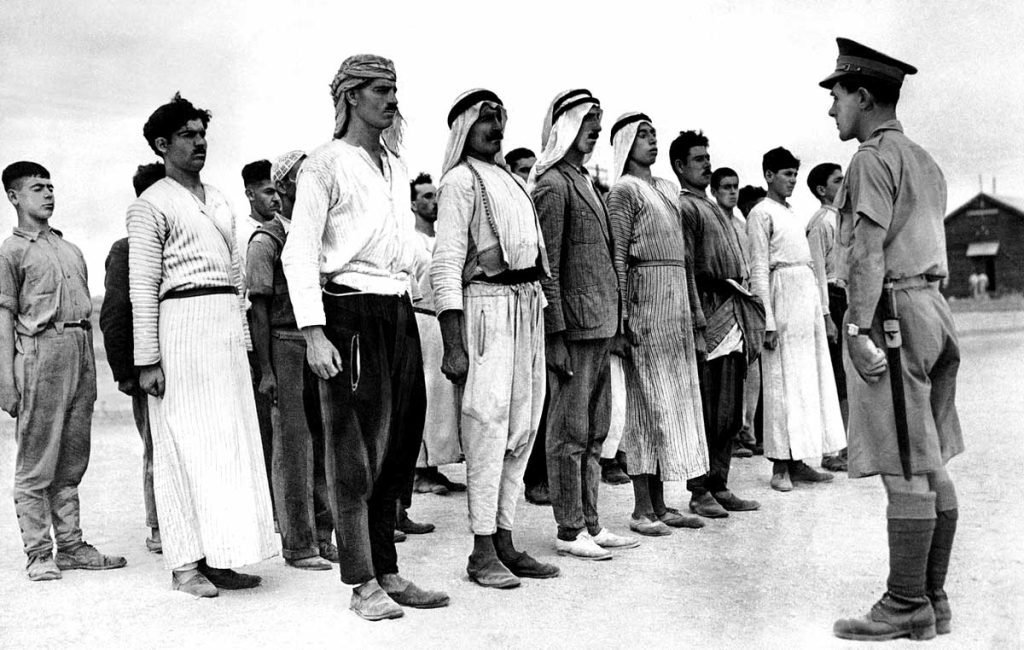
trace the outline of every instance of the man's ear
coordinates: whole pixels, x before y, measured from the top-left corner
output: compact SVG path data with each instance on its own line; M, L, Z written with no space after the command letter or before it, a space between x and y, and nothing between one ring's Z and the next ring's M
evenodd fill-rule
M6 195L8 199L13 206L17 207L19 203L17 195L17 190L13 188L6 190Z
M250 201L252 201L256 198L255 196L255 192L251 189L252 188L247 186L245 189L245 194L246 198Z
M671 162L671 166L674 173L678 176L682 175L682 172L685 167L684 161L680 159L673 159Z
M770 184L774 178L776 174L772 170L768 170L763 173L765 181Z
M169 139L161 136L154 139L154 144L155 148L162 154L160 155L165 155L169 147Z
M857 91L858 106L863 110L871 110L875 105L875 100L873 95L866 89L860 86Z

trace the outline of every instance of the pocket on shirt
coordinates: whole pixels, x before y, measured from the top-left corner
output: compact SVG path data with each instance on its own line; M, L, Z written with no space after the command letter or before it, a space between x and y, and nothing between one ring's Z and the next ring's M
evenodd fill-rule
M574 219L570 222L569 237L570 241L577 243L589 244L602 242L603 237L600 228L594 218L581 218L579 219Z

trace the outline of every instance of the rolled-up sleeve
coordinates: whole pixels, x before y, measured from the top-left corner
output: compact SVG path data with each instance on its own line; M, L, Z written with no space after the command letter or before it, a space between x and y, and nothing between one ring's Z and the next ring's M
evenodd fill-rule
M323 236L332 202L331 186L334 178L329 169L321 167L311 168L308 160L300 173L297 185L297 197L293 212L291 229L281 257L297 326L301 328L326 325L326 319L323 307L320 282L320 261L323 248Z
M134 354L135 366L147 366L160 362L159 337L159 293L162 280L163 253L167 235L166 217L147 201L139 199L130 205L127 214L127 228L129 236L129 294L132 307Z
M457 167L446 174L439 189L439 195L436 240L430 273L435 302L435 311L439 315L448 310L463 311L463 276L468 248L469 229L475 205L475 189L471 173L461 167Z

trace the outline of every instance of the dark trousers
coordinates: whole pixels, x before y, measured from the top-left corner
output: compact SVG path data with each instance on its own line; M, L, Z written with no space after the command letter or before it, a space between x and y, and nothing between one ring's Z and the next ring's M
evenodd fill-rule
M610 426L611 404L610 355L611 339L566 341L573 372L573 377L564 378L551 371L547 373L549 396L547 413L546 450L550 495L560 538L570 540L586 527L593 535L600 531L597 503L601 477L600 452Z
M50 329L32 337L18 335L14 366L16 385L20 393L15 432L17 447L14 478L14 500L25 552L28 557L52 554L53 546L50 531L52 525L59 551L72 550L82 544L78 487L88 466L91 447L91 422L96 396L96 380L91 331L68 327L62 334Z
M709 455L710 467L708 474L687 481L687 489L695 495L726 490L731 461L733 438L742 425L743 395L746 370L745 356L734 353L700 364L699 375L703 415Z
M282 538L282 555L287 560L296 560L319 555L319 542L329 542L333 528L333 521L330 514L322 446L314 447L304 411L303 392L303 370L305 366L306 346L298 332L271 333L271 355L277 386L277 404L272 406L273 450L271 484L277 521Z
M528 489L545 484L548 480L548 472L546 456L546 425L550 400L550 385L545 396L545 401L537 433L523 477L524 486Z
M326 335L342 356L342 371L329 380L319 380L306 368L306 376L318 399L309 399L310 404L319 402L319 408L306 413L310 420L321 420L327 486L339 547L341 578L345 584L358 585L381 575L398 572L394 535L396 512L395 503L412 479L417 455L421 441L426 401L420 344L412 307L407 295L402 297L365 294L334 296L325 293ZM318 426L310 429L319 438Z
M828 287L828 295L830 316L839 332L836 342L828 342L832 368L835 378L839 401L847 400L846 380L842 350L844 336L843 329L843 323L847 307L847 298L845 289L831 284Z
M135 424L143 443L143 489L146 518L146 526L152 529L159 528L153 482L153 441L149 423L148 402L148 396L141 388L137 388L132 395L132 407Z
M268 397L259 392L259 387L261 376L259 362L254 351L249 351L248 356L259 429L267 478L270 482L272 475L273 441L273 430L271 414L272 404ZM273 491L270 489L272 506L274 498ZM250 319L250 332L252 328ZM276 521L276 509L275 511L275 523Z

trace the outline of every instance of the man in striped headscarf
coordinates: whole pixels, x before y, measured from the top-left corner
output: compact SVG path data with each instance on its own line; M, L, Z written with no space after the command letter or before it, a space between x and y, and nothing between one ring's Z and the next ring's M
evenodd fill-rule
M559 574L557 567L539 562L514 548L512 530L525 467L537 433L545 393L543 315L545 301L539 280L548 276L548 265L537 216L520 178L509 172L502 164L501 147L506 116L501 100L492 92L477 88L458 97L448 116L450 132L440 183L437 236L431 276L444 347L442 370L454 384L464 385L461 426L466 459L470 524L475 538L467 569L470 578L485 587L508 588L519 586L519 577L548 578Z
M375 55L356 55L345 60L330 87L337 111L333 140L309 153L299 176L291 230L281 256L296 321L306 342L307 386L320 400L318 412L306 413L309 421L321 420L325 442L325 470L338 541L342 582L354 586L350 609L367 620L402 617L402 605L424 609L448 605L447 594L423 590L399 574L395 544L396 500L410 488L424 421L425 394L420 343L409 293L410 276L414 263L414 228L405 165L397 155L402 136L393 62Z
M633 548L640 543L635 537L617 536L599 524L597 504L601 473L600 453L610 425L610 357L613 339L618 332L620 303L606 206L583 165L593 151L601 130L602 111L598 100L584 88L560 93L552 103L544 126L550 125L546 144L531 175L533 196L542 228L552 276L541 281L548 304L545 310L546 351L549 392L546 435L547 465L551 499L558 530L555 546L559 553L592 560L611 559L610 548Z

